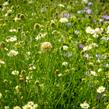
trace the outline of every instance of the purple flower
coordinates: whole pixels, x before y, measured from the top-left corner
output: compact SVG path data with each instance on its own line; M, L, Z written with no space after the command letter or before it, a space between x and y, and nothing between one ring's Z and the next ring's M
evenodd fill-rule
M105 19L105 20L109 20L109 15L105 15L101 17Z
M88 14L92 14L92 10L91 9L87 9L86 12Z
M79 44L78 47L79 49L83 49L84 47L84 45L83 44Z
M71 16L71 14L69 13L65 13L64 12L63 17L68 18L72 17Z

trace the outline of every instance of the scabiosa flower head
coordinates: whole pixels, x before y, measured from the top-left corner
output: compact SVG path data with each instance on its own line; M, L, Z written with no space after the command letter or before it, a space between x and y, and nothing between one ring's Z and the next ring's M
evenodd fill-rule
M81 102L80 107L83 109L88 109L90 107L88 103L86 101L82 103Z
M27 105L25 105L21 108L26 109L31 109L32 108L31 105L25 104Z
M91 75L96 76L97 76L97 73L94 71L90 71Z
M85 12L88 14L92 14L92 10L91 9L87 9Z
M89 25L86 29L86 33L94 34L95 32L94 28L93 30Z
M65 12L64 14L63 12L63 17L66 18L70 18L71 16L71 14L67 12Z
M60 18L59 22L63 23L67 23L68 21L68 19L66 18Z
M19 75L19 71L15 70L14 71L13 70L11 74L13 75L17 75L15 76Z
M18 51L14 50L9 50L11 51L7 54L9 57L13 57L17 55L18 55Z
M37 109L38 108L38 104L33 104L35 103L31 101L29 102L25 105L24 104L23 109Z
M63 51L66 51L70 48L66 45L63 45L62 48Z
M101 93L105 92L105 87L104 86L100 86L99 88L98 86L97 93L101 94Z
M79 49L83 49L84 47L84 45L83 44L79 44L78 47Z
M9 106L4 106L4 109L10 109Z
M12 109L22 109L18 106L16 106Z
M62 66L68 66L68 62L64 62L63 61Z
M102 33L103 32L103 28L95 28L95 33L98 34Z
M51 50L52 48L52 44L49 42L45 42L41 43L41 44L40 48L42 52L46 52Z
M102 19L109 20L109 15L105 15L101 17L104 18Z

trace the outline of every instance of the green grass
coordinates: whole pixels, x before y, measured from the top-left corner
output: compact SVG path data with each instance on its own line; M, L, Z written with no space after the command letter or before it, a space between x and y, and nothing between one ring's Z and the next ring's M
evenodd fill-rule
M30 101L32 101L38 105L38 109L81 109L80 104L86 101L90 105L89 109L105 109L109 103L109 48L109 40L104 40L101 38L108 38L109 34L106 33L107 29L106 29L109 24L109 21L104 20L103 22L98 22L102 17L102 5L100 2L94 1L92 6L90 6L93 12L91 15L84 13L78 14L77 11L82 10L88 5L86 4L82 4L80 0L65 0L61 1L55 0L33 0L33 3L29 4L28 1L30 0L10 0L7 6L2 6L4 0L0 1L1 6L0 11L0 60L4 61L5 63L0 62L0 93L3 95L0 99L0 109L5 109L5 106L9 106L12 109L16 106L20 106L21 108L25 105ZM103 32L99 34L96 38L93 35L86 33L86 28L89 26L95 29L96 28L103 28ZM41 52L40 45L44 42L50 42L53 48L46 52ZM62 16L62 13L66 13L65 12L70 14L72 17L68 18L69 22L67 23L60 23L59 21ZM97 44L98 46L84 52L84 50L78 47L81 43L84 47L93 43ZM10 51L10 50L14 50L18 51L18 55L11 57L7 55ZM13 42L7 42L6 39L12 36L17 36L17 41ZM101 86L105 86L105 90L102 94L97 93L97 89ZM15 70L20 72L18 75L14 75L10 74ZM41 34L47 34L38 40L35 39ZM95 71L97 74L97 76L91 75L89 71ZM15 16L20 17L20 21L14 21ZM13 10L9 15L5 16L9 9ZM63 48L64 45L68 46L68 50L64 51ZM18 32L9 32L10 29L16 29ZM68 62L68 65L64 66L61 64L64 62ZM66 7L59 7L59 4L62 4ZM15 90L16 86L19 86L18 90ZM80 31L76 35L75 31ZM95 57L98 53L99 57ZM96 20L95 24L93 20ZM84 57L88 55L88 58ZM35 67L31 70L30 68ZM2 9L5 7L5 10ZM103 69L100 71L98 70Z

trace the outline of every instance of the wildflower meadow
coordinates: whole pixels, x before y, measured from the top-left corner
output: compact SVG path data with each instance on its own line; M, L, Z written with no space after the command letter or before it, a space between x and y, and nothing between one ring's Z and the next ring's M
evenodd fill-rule
M0 109L109 109L109 0L0 0Z

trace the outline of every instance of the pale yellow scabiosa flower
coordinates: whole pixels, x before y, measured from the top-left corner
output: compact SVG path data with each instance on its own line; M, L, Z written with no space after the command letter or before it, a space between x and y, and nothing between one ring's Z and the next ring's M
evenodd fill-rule
M97 93L101 94L101 93L105 92L105 87L104 86L100 86L99 88L98 86Z
M63 61L62 66L68 66L68 62L64 62Z
M41 43L41 44L40 48L42 52L46 52L52 49L52 44L49 42L45 42Z
M82 103L81 102L80 107L83 109L88 109L90 107L88 103L86 101Z
M96 33L94 32L96 31L89 26L86 28L86 33L92 34Z
M90 71L91 75L96 76L97 76L97 73L94 71Z
M13 75L17 75L15 76L19 75L19 71L15 70L10 73Z
M37 109L38 108L38 104L34 104L34 102L30 101L25 105L24 104L23 109Z
M62 49L65 51L66 51L70 48L66 45L63 45Z
M18 106L16 106L12 109L22 109Z
M63 23L67 23L68 21L68 19L66 18L60 18L59 22Z
M10 109L9 106L4 106L4 109Z
M17 55L18 55L18 51L14 50L10 50L8 54L6 54L10 57L13 57Z

